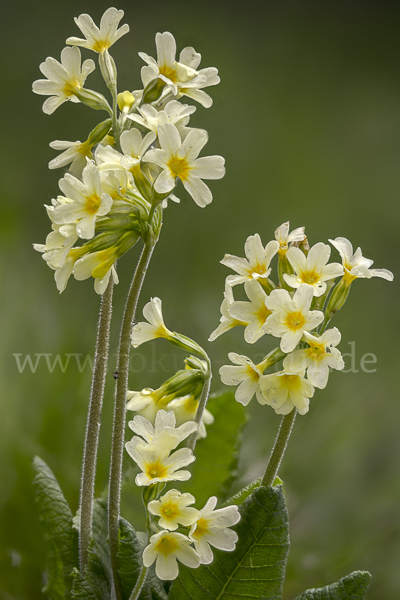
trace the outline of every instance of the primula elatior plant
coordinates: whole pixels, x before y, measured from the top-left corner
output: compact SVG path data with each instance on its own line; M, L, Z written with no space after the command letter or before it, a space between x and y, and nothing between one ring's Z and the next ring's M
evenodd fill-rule
M142 89L118 92L116 66L109 50L130 28L125 24L118 28L124 12L109 7L98 26L84 13L74 20L85 38L69 37L58 61L49 57L39 67L46 79L34 81L33 92L49 96L42 108L49 115L68 100L107 114L83 141L53 141L50 146L61 153L49 163L50 170L70 166L59 182L61 193L46 207L52 230L43 245L34 245L54 272L58 291L63 292L71 275L79 281L93 276L95 291L102 296L84 448L79 509L74 517L50 468L38 457L34 461L37 498L49 551L46 593L50 599L73 598L132 600L265 598L282 599L288 546L288 517L278 471L297 413L305 415L316 389L326 387L330 370L345 367L338 346L342 335L330 321L346 302L353 280L378 276L391 281L394 275L383 269L371 269L372 262L342 237L330 241L343 260L329 263L331 247L320 241L310 248L302 226L289 233L289 222L282 224L265 248L258 233L245 242L245 259L227 254L221 262L235 272L227 277L220 324L210 337L211 342L235 326L243 326L245 342L252 344L269 333L278 344L257 365L247 356L229 353L231 364L220 368L222 383L237 387L235 394L227 393L213 396L207 409L212 373L210 360L205 350L190 338L165 326L160 298L152 298L143 308L144 321L133 325L142 285L157 241L169 200L179 202L174 190L181 184L200 208L212 202L212 193L203 180L223 178L225 170L222 156L198 156L209 139L205 130L187 126L197 106L183 103L190 100L209 108L213 102L205 89L220 82L215 67L199 68L201 57L192 47L183 48L177 60L175 39L170 32L156 34L157 60L142 52ZM118 283L117 261L137 243L143 244L125 305L119 343L108 497L94 498L97 452L107 367L114 284ZM227 494L234 483L244 408L255 395L259 404L271 406L283 418L263 477L229 499ZM129 349L161 337L187 353L181 368L156 389L128 390ZM141 489L148 530L139 532L119 514L124 449L137 469L135 483ZM367 591L370 575L360 570L327 587L305 591L297 600L362 599ZM110 98L86 87L86 80L96 65L90 57L82 62L80 48L95 53ZM234 299L234 289L243 283L247 301ZM125 442L126 410L133 414L128 423L133 438ZM277 260L277 277L273 280L271 262Z

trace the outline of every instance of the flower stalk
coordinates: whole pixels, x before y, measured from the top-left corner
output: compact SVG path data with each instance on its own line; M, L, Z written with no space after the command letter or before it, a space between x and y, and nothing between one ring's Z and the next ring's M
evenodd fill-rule
M119 536L119 521L122 471L126 408L126 396L128 385L130 344L130 336L140 293L148 267L157 239L150 235L147 238L129 290L124 312L121 329L118 356L116 394L114 410L114 420L112 440L109 486L108 517L110 549L116 596L117 600L122 600L123 596L118 571L118 563L117 559Z
M148 573L148 569L144 566L143 566L139 575L138 579L132 592L130 596L129 600L136 600L139 598L140 594L145 582Z
M207 372L200 397L195 419L196 424L200 427L200 426L209 396L211 385L212 376L211 363L210 359L207 356ZM198 430L189 436L187 447L193 451L194 451L195 447L198 437Z
M296 409L294 409L288 414L283 416L279 430L269 459L265 473L261 482L261 486L272 486L276 476L277 476L280 465L284 455L297 413Z
M86 565L92 532L93 505L98 445L105 383L108 361L110 328L112 312L113 280L111 277L108 285L101 299L95 355L92 379L92 383L87 421L81 481L80 500L79 560L82 574Z

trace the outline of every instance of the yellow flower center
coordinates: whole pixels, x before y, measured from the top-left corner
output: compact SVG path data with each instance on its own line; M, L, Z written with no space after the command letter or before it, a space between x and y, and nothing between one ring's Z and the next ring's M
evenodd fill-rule
M320 276L314 269L313 271L309 271L301 273L301 278L302 282L306 283L311 285L319 281L320 277Z
M207 520L202 517L197 521L197 522L195 531L194 531L192 535L198 539L202 537L204 534L208 532L208 520Z
M171 537L165 536L158 542L155 549L165 556L167 556L177 550L179 547L178 543L173 539Z
M351 266L345 264L344 267L344 274L343 278L344 282L348 285L354 281L357 277L351 274Z
M327 353L326 351L326 347L323 345L314 345L307 349L307 353L310 357L311 358L318 361L324 358Z
M271 311L264 305L262 306L261 306L257 314L257 316L259 320L262 324L264 324L267 318L271 313Z
M301 311L294 311L296 312L289 313L286 318L285 324L287 328L292 330L295 331L303 328L305 324L305 319Z
M88 214L92 215L96 214L100 207L101 201L101 199L95 194L91 195L93 196L86 197L85 210Z
M169 502L169 503L163 506L161 510L163 516L167 519L171 519L179 515L179 508L177 504L175 503Z
M174 177L178 177L182 180L187 179L190 169L190 168L185 158L180 158L175 156L170 159L168 166L171 172Z
M290 390L294 390L299 388L300 386L300 379L298 375L296 374L286 374L281 377L283 386L284 387L288 388Z
M104 53L110 46L110 42L106 39L102 39L104 40L97 40L91 47L92 50L95 51L99 53Z
M161 478L162 478L166 477L167 473L167 468L162 464L160 464L157 460L157 462L146 465L146 473L150 479Z
M159 73L163 75L170 80L175 83L178 79L177 75L176 70L166 65L161 66L163 67L159 67Z
M70 80L65 83L63 90L64 95L68 97L71 96L75 95L76 91L80 89L81 89L82 86L78 80Z
M255 381L258 381L260 376L259 375L250 365L247 366L247 371L250 378Z

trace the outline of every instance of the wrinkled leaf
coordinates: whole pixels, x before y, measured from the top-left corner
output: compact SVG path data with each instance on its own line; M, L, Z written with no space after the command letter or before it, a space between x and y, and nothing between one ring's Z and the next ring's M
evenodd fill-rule
M65 585L64 580L63 565L60 554L55 544L49 540L48 544L47 559L47 579L46 584L43 588L42 592L46 594L52 600L63 600L65 597Z
M45 537L52 547L50 555L49 575L50 587L47 592L51 600L58 598L59 591L62 587L60 579L60 562L61 560L65 589L65 598L69 599L73 580L72 575L74 569L78 567L78 533L73 526L72 515L70 508L53 473L44 461L38 457L34 457L33 465L35 474L33 482L36 492L36 497L39 508L39 516L44 528ZM54 596L50 595L51 589L55 590ZM54 546L58 550L55 556L54 552ZM58 554L60 558L55 558Z
M120 517L120 536L118 557L119 571L124 598L124 600L129 600L130 595L135 585L141 570L142 563L141 558L141 549L134 529L129 522ZM150 582L147 580L140 595L140 600L152 600L152 596L150 586Z
M191 569L180 565L180 576L173 583L168 600L232 600L236 598L244 600L281 600L289 546L288 527L288 517L282 489L260 487L240 506L241 520L235 528L239 537L235 552L224 552L213 549L214 561L209 565L202 565L197 569Z
M336 583L330 585L319 589L311 589L306 591L295 599L297 600L363 600L368 589L371 579L371 575L365 571L355 571L348 576L343 578Z

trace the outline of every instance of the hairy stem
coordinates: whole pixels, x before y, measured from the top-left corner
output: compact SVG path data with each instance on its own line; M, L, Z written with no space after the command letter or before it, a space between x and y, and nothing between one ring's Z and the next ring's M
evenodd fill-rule
M296 409L294 409L288 414L283 416L281 423L268 463L261 485L266 486L272 486L279 469L283 457L288 443L297 413Z
M211 384L212 377L211 364L210 360L208 360L208 369L206 378L205 378L196 414L195 421L199 427L201 423L204 411L208 400ZM193 451L194 451L198 436L198 431L196 431L190 435L188 439L187 447Z
M142 589L145 582L148 571L148 568L142 566L142 569L139 575L138 579L132 592L130 596L129 600L137 600L139 597Z
M92 377L92 383L86 429L81 479L80 500L79 558L80 562L80 569L83 575L88 555L88 550L92 532L92 517L98 445L105 383L108 360L110 327L112 312L113 280L110 276L110 281L101 299L95 355Z
M130 335L140 293L150 260L157 240L149 237L145 244L131 284L126 303L121 328L118 355L117 379L114 415L109 485L108 520L110 549L116 596L117 600L123 600L122 591L118 571L118 563L117 558L119 534L119 521L121 485L126 409L126 396L128 384L130 343Z

